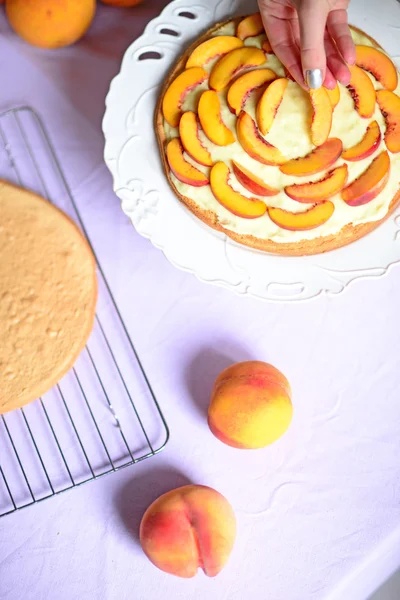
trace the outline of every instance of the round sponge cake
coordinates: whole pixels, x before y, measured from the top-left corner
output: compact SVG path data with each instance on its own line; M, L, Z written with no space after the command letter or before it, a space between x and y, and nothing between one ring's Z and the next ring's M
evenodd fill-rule
M0 414L23 406L39 397L55 385L72 366L85 345L93 326L97 293L97 284L94 257L88 244L76 225L61 211L39 196L0 180L0 401Z

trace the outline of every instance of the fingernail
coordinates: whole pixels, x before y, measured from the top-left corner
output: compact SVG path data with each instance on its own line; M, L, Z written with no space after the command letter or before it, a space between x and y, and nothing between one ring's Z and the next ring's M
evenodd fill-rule
M310 70L306 70L305 73L305 81L309 88L312 89L317 89L321 87L323 83L322 71L319 69L312 69Z

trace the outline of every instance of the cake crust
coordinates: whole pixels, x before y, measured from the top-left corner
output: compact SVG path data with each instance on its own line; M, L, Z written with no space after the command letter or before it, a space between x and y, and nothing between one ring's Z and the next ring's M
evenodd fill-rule
M179 60L169 72L161 90L154 117L154 124L164 172L173 191L182 203L198 218L211 228L223 233L240 244L265 252L289 256L301 256L318 254L337 249L358 240L374 230L380 225L392 214L399 204L400 200L400 181L398 191L393 198L385 216L379 220L355 225L347 224L337 233L331 235L317 237L311 240L304 240L293 242L277 242L267 239L262 239L251 235L241 234L228 229L221 224L215 211L202 209L195 201L179 192L172 181L171 174L165 151L167 140L164 128L164 119L162 111L162 102L166 91L172 82L184 69L188 58L196 47L211 37L213 33L225 25L232 23L237 25L245 16L218 23L211 28L199 38L187 49ZM352 30L367 37L376 48L384 50L373 38L360 29L354 26L349 26Z
M63 212L36 194L0 180L0 213L2 217L0 227L0 340L0 414L22 407L50 390L71 368L85 345L93 327L97 297L96 263L90 246L75 223Z

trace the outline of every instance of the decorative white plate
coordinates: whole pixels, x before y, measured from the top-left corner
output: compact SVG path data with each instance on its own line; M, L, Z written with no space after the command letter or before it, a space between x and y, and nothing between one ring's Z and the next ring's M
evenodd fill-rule
M266 254L243 247L204 225L189 212L174 195L163 172L153 126L153 117L160 86L168 71L184 48L214 23L231 17L235 14L245 14L256 10L256 2L234 0L175 0L166 7L159 17L149 23L143 35L132 44L125 54L120 73L112 82L106 102L107 108L103 123L105 139L105 160L114 178L114 188L122 203L122 208L132 221L138 232L163 251L171 263L177 267L191 272L203 281L224 286L238 293L276 301L306 300L322 293L338 294L351 282L360 278L381 276L387 273L390 266L400 261L400 219L399 212L368 236L349 246L326 254L308 257L284 257ZM400 13L396 0L387 0L382 3L388 7L386 11L367 6L361 1L353 0L350 20L384 43L392 55L400 54L400 39L395 40L400 26ZM381 18L382 13L386 22L396 29L390 33Z

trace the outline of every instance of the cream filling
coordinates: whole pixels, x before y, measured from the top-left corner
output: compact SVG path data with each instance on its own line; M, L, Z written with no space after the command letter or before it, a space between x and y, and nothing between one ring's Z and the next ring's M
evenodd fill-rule
M242 235L250 235L262 239L269 239L280 244L312 239L337 233L347 224L355 225L382 219L399 188L400 178L400 154L389 153L391 160L391 173L387 185L377 198L365 205L353 207L347 205L339 194L330 199L335 205L335 210L331 218L324 224L308 231L291 231L283 229L272 222L267 213L257 219L247 219L236 216L222 206L215 198L209 186L197 188L183 183L171 174L172 180L178 192L194 201L200 208L213 211L218 217L219 222L227 229ZM278 148L288 159L308 154L313 148L310 136L311 105L307 93L294 82L290 81L272 127L266 139ZM290 184L317 180L324 176L322 172L312 176L294 177L285 175L276 167L264 165L251 158L237 142L225 147L219 147L210 142L201 130L200 135L202 143L209 151L214 162L223 161L230 165L230 160L235 160L272 186L281 189ZM383 135L385 130L385 122L378 105L371 119L361 118L355 110L353 100L348 90L340 84L340 101L334 111L330 137L336 137L342 140L345 149L357 144L363 137L369 123L375 119L379 124ZM282 191L277 195L263 200L270 206L279 207L292 212L302 212L310 206L292 200ZM348 162L348 184L363 173L375 157L386 148L383 138L376 153L365 159L354 163ZM222 119L234 133L236 126L236 117L230 111L226 103L227 89L220 93ZM208 86L207 81L185 97L184 110L196 110L199 97ZM284 76L282 65L275 55L267 55L265 63L258 68L271 68L280 76ZM251 94L244 108L254 118L260 91ZM247 197L258 197L246 190L232 174L230 181L232 187ZM362 34L352 32L353 39L356 44L373 46L370 40ZM217 31L215 35L234 35L234 24L228 24ZM164 120L165 132L168 140L179 135L178 129L171 128ZM263 36L246 40L246 44L261 47ZM185 154L185 159L207 174L210 170L201 166ZM383 89L373 76L369 75L376 89ZM334 167L344 164L344 159L339 159ZM205 67L209 72L214 64L210 63ZM394 93L400 95L400 83Z

